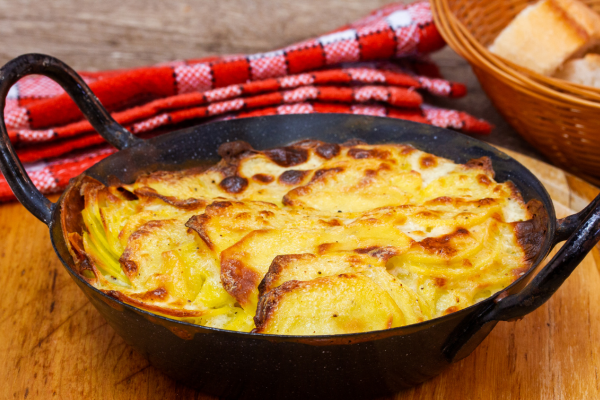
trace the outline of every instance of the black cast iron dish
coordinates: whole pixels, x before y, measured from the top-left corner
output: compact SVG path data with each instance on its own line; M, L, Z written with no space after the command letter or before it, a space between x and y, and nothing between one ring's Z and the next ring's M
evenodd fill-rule
M0 110L4 109L6 95L13 84L24 75L39 74L53 78L68 92L98 132L120 151L87 170L85 174L104 182L111 175L130 183L139 175L160 169L175 170L217 161L216 149L226 141L245 140L258 149L281 146L301 139L312 138L330 142L342 142L356 137L370 143L409 143L418 149L462 163L483 156L491 157L498 181L513 180L526 200L539 199L549 214L541 251L529 272L504 290L473 306L446 316L414 325L382 331L334 336L281 336L234 332L198 326L176 321L138 309L107 296L85 282L73 269L73 261L66 247L61 229L60 207L46 199L32 184L10 144L3 118L0 124L0 168L20 202L49 227L54 248L70 275L108 322L128 343L149 359L153 365L175 379L207 393L228 397L293 398L366 398L396 391L433 377L453 362L466 357L490 332L498 321L520 318L539 307L554 293L600 238L600 196L580 213L558 221L549 195L536 177L519 163L485 143L455 132L421 124L384 118L341 115L275 116L219 122L182 130L145 141L136 138L113 120L79 76L60 61L48 56L31 54L22 56L6 64L0 71ZM526 285L535 269L557 243L569 239L550 262Z

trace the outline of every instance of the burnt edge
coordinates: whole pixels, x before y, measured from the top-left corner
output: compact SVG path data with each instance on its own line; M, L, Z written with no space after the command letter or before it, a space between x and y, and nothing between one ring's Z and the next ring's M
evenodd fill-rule
M251 294L257 286L261 278L257 272L245 266L243 262L235 258L224 258L222 252L220 261L221 271L220 276L224 289L242 305L247 305L250 299Z
M195 231L211 250L214 250L214 244L211 240L205 228L205 224L210 220L209 216L205 214L195 215L190 218L185 224L186 227Z
M255 333L263 333L269 320L275 311L276 311L281 298L287 293L292 291L301 285L301 282L296 280L292 280L284 283L280 286L268 292L264 295L260 297L254 319L255 325L256 327L250 332Z
M316 258L314 254L307 253L305 254L299 254L279 255L274 258L267 272L258 286L258 291L259 301L262 296L273 289L276 281L279 277L280 273L291 263L295 261Z
M532 265L534 261L540 253L544 244L547 235L548 223L549 219L547 211L541 202L536 199L532 199L526 205L528 213L533 217L529 220L525 221L513 222L515 232L517 241L525 253L525 262L528 264L527 269Z
M86 254L83 244L83 232L85 228L82 215L82 211L85 207L85 200L82 192L87 185L100 189L105 187L102 183L93 178L84 175L77 178L72 183L66 191L60 204L61 210L61 227L66 246L73 259L75 269L78 274L88 282L93 282L98 278L93 264ZM94 279L87 278L84 274L85 270L93 273L95 277Z

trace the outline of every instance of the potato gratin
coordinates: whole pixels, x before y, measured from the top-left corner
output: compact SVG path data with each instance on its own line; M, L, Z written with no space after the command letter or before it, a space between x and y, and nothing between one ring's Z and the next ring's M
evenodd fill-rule
M134 183L105 185L85 177L65 204L63 227L80 273L94 286L117 299L155 313L201 325L239 331L289 335L328 335L389 329L435 318L463 309L503 289L528 270L538 248L532 221L539 204L526 205L512 182L496 183L490 160L484 157L461 165L404 145L368 145L354 140L341 145L306 140L284 148L256 152L245 142L227 143L218 152L224 158L214 167L176 172L158 172L141 177Z

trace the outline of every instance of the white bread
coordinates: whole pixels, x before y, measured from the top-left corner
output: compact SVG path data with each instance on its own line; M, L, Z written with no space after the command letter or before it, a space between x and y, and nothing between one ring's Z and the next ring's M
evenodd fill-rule
M554 76L561 79L584 85L600 88L600 55L591 53L580 59L576 59L568 61L560 68Z
M534 5L528 6L501 32L490 47L490 51L510 61L544 75L552 75L558 67L571 57L583 54L586 50L600 42L600 16L584 4L577 0L542 0Z

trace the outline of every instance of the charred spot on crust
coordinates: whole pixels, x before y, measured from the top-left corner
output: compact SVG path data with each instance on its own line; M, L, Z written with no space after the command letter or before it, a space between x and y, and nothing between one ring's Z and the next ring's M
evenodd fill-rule
M371 252L371 251L379 249L379 246L369 246L371 247L361 248L356 249L353 251L359 254L366 254Z
M521 194L519 190L516 186L512 181L507 181L503 184L510 190L510 198L521 204L525 204Z
M518 243L525 253L525 262L531 264L541 251L546 237L547 232L548 214L542 203L539 200L533 199L527 203L527 211L534 217L527 221L513 222Z
M419 247L428 253L445 258L450 258L458 251L450 244L451 238L465 236L469 235L469 230L462 228L458 228L452 233L438 237L428 237L419 242L414 242L410 247Z
M325 176L342 172L345 170L341 167L334 167L336 168L322 169L316 170L311 180L311 183L320 180L324 179Z
M437 287L442 288L444 287L446 283L446 279L441 277L433 277L434 283Z
M365 159L369 158L386 159L389 157L390 153L386 150L380 150L376 148L374 149L369 149L353 148L348 151L349 156L355 159Z
M278 178L278 182L282 184L289 185L296 185L301 183L306 175L310 172L309 171L295 170L287 170L281 174Z
M323 158L328 160L336 156L340 153L340 147L338 144L330 143L325 143L320 145L315 149L316 154Z
M258 285L260 278L258 273L244 265L242 261L234 258L224 258L222 255L221 260L221 279L224 289L242 305L246 305L252 292Z
M422 168L429 168L436 167L438 164L437 158L432 155L429 154L422 156L419 161L420 164Z
M270 183L274 181L274 177L270 175L266 174L256 174L252 176L252 179L256 181L261 183L266 184Z
M185 224L185 226L191 229L197 233L200 237L207 245L210 249L214 250L214 245L211 240L205 228L206 223L210 220L209 216L205 214L195 215L190 218Z
M224 209L232 206L234 204L230 201L216 201L212 203L207 207L207 212L209 208L212 209Z
M417 150L411 146L404 145L406 146L403 146L401 151L400 152L401 155L403 155L407 156L415 152Z
M173 196L166 196L159 194L156 190L149 187L142 187L133 191L137 196L144 197L157 198L168 204L172 205L178 208L189 210L193 210L199 208L205 207L207 203L205 200L196 198L179 199Z
M222 189L229 193L238 194L242 192L248 187L248 182L245 178L235 175L234 176L230 176L222 180L219 185Z
M342 226L342 224L339 220L334 218L335 219L327 220L328 221L323 220L319 220L319 222L331 227Z
M248 143L244 141L234 141L232 142L224 143L220 145L217 151L218 155L222 157L223 159L228 160L236 157L246 152L253 150L252 146Z
M370 254L374 257L382 261L386 262L391 258L399 254L398 250L392 247L385 247L374 251Z
M335 243L321 243L317 248L317 253L320 255L324 254L335 246Z
M491 198L483 198L485 199L478 200L478 206L490 206L498 203L499 202L495 199Z
M117 187L116 189L121 195L124 198L129 201L138 200L139 198L137 195L132 192L131 192L123 187Z
M450 197L446 196L442 196L428 201L423 204L428 205L439 205L452 204L454 201L454 199Z
M135 254L131 252L130 248L126 246L126 249L118 260L125 274L131 279L138 271L138 267L136 263L131 259ZM153 232L155 229L163 227L166 223L167 224L171 222L168 220L153 220L145 223L136 231L130 236L128 240L129 242L137 240L141 237Z
M477 181L481 184L487 186L488 186L493 183L492 182L487 175L483 174L479 174L477 177Z
M424 210L426 211L421 211L416 213L415 215L416 217L429 218L438 218L441 216L441 212L436 210Z
M292 146L264 151L264 154L273 161L273 162L282 167L289 167L297 165L304 163L308 160L308 152L306 149Z
M127 276L131 278L132 277L137 273L138 269L138 267L136 263L132 260L129 258L134 254L131 254L129 250L125 250L121 257L119 258L119 262L123 270Z
M483 157L476 159L469 160L464 166L469 169L474 168L478 169L482 169L486 172L493 178L495 177L495 173L493 169L492 162L490 158L484 155Z
M163 287L160 287L153 290L142 293L131 294L131 297L137 298L143 301L152 300L154 301L159 300L163 300L167 298L168 294L168 293L167 289Z

